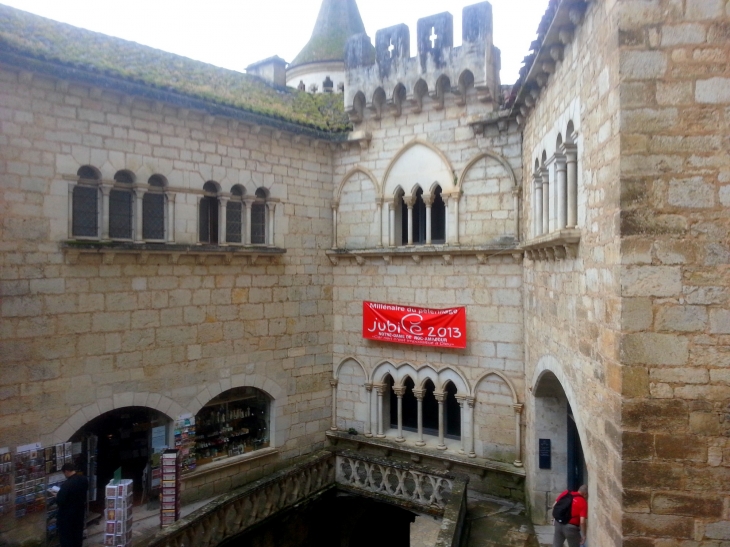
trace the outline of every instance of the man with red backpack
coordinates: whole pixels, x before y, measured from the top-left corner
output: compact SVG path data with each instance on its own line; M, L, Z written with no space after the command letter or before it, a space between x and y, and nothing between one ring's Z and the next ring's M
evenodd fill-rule
M584 545L586 540L587 502L588 493L586 485L581 485L578 490L573 492L566 490L558 496L553 506L554 530L553 547L563 547L566 539L569 547L580 547Z

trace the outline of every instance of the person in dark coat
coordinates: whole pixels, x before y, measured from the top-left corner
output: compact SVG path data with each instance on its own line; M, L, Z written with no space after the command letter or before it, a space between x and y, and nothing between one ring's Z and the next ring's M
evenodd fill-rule
M67 463L62 466L62 471L67 480L62 483L56 497L58 509L57 516L57 528L61 547L82 547L88 489L88 478L76 472L75 464Z

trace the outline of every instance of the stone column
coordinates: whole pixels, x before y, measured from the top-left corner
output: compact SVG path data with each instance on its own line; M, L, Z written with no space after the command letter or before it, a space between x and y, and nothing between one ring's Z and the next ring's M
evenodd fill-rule
M383 396L388 385L382 384L375 385L377 393L377 409L376 407L377 417L376 430L377 432L376 437L380 438L384 438L386 436L383 432Z
M450 232L449 227L450 223L449 208L449 203L451 200L451 195L447 195L445 200L442 194L442 199L444 199L444 205L445 209L444 212L444 245L448 245L449 243Z
M408 229L407 238L407 245L412 247L413 243L413 209L414 201L412 197L404 198L404 200L407 207L407 225Z
M251 245L251 216L252 200L244 200L245 208L245 212L246 216L245 221L245 234L243 238L244 245Z
M559 231L567 226L567 190L566 167L566 158L562 155L556 155L555 160L555 169L557 189L557 201L556 206L557 212L556 227Z
M110 240L109 231L110 207L110 192L113 186L109 184L101 184L102 198L102 205L101 228L101 240Z
M516 444L515 448L516 452L516 458L514 462L514 466L518 467L522 467L523 465L521 457L521 415L524 405L522 404L513 404L513 408L515 412L516 432Z
M438 403L438 441L437 450L446 450L446 446L444 442L444 406L446 394L445 392L436 392L435 390L434 395Z
M513 198L514 220L514 230L516 242L520 240L520 207L521 187L514 187L512 191Z
M572 228L577 227L577 196L578 192L577 171L577 147L573 144L563 144L563 151L566 157L567 185L567 227Z
M543 204L542 181L542 176L538 173L534 177L535 198L534 205L535 213L534 218L535 236L539 236L543 234Z
M136 185L133 191L135 199L133 221L133 240L136 242L143 242L143 197L146 189Z
M416 397L417 403L417 419L418 439L415 444L417 446L423 446L426 444L423 438L423 398L425 394L425 389L413 389L414 396Z
M542 214L542 233L546 234L550 232L550 193L549 170L546 166L541 170L542 182L542 203L543 207Z
M227 240L227 204L230 198L226 196L221 196L218 198L219 208L219 234L218 245L223 246L227 245L226 238Z
M424 194L422 196L425 205L426 217L426 244L431 246L432 240L431 230L432 222L432 210L433 196Z
M460 192L458 191L451 196L453 203L453 224L454 228L453 233L453 243L457 245L459 244L459 210Z
M364 386L366 391L367 401L367 417L365 421L365 437L373 437L372 429L372 395L373 383L365 383Z
M268 246L274 246L275 213L276 207L276 202L267 202L268 213L269 211L267 236L266 238Z
M467 396L466 399L468 409L469 419L469 431L470 431L468 447L468 457L472 458L476 458L475 447L475 438L476 434L474 414L475 401L475 397L471 396Z
M332 211L332 223L333 221L332 230L333 235L332 240L332 249L337 249L337 225L338 203L334 201L331 205Z
M378 240L377 247L382 249L383 245L383 232L382 209L382 202L379 198L376 201L376 216L378 223Z
M395 244L395 209L396 205L395 201L388 203L389 207L389 246L394 248Z
M332 388L332 407L331 430L336 431L338 430L337 423L337 392L338 380L334 378L330 379L330 384Z
M460 408L461 440L461 447L458 452L461 454L465 454L468 452L467 441L468 436L466 433L467 429L466 424L466 396L461 396L457 395L456 399L459 404Z
M166 192L165 195L166 196L167 214L166 223L167 227L167 231L165 235L166 242L173 243L175 240L175 204L176 194Z
M402 422L403 422L402 411L402 399L406 389L404 386L399 386L392 388L397 397L397 429L398 433L396 438L396 442L404 442Z

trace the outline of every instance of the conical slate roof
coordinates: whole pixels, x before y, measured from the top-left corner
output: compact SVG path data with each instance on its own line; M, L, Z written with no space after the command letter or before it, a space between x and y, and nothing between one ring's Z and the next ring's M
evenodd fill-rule
M302 64L326 61L343 61L346 42L353 35L366 32L355 0L323 0L312 35L308 43L290 64L290 68Z

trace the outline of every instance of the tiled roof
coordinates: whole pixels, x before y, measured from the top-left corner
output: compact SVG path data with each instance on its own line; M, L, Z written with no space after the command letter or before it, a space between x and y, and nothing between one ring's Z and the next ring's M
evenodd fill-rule
M40 63L64 68L68 77L96 75L100 80L110 78L135 83L147 88L180 95L262 117L324 132L343 132L350 128L343 106L341 95L303 93L290 88L276 88L253 76L222 68L124 40L61 23L0 4L0 62L10 62L14 59L29 60L28 68Z

